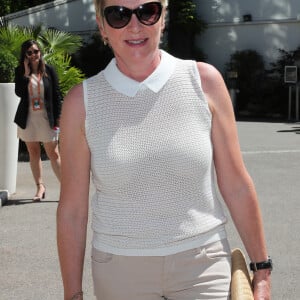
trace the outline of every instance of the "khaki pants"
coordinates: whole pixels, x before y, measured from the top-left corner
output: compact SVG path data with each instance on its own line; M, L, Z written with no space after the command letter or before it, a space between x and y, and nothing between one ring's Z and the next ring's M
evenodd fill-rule
M173 300L222 299L222 300L229 299L229 295L231 276L231 256L229 244L226 239L208 245L168 256L123 256L106 253L93 249L92 252L92 270L94 285L94 290L97 300L160 300L164 299Z

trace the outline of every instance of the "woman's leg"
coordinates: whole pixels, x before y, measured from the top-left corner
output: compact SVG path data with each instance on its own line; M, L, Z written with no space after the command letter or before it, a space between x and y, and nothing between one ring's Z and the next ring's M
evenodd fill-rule
M60 172L61 162L59 150L57 141L53 142L50 142L44 143L44 147L47 155L50 160L52 168L55 174L59 181L60 181L61 174Z
M166 278L168 278L164 295L166 300L210 300L226 300L230 299L231 265L231 253L229 245L226 239L198 248L172 255L166 257L165 266Z
M94 284L94 292L96 299L100 300L160 300L164 299L162 294L163 284L163 257L124 256L114 255L97 250L93 247L92 252L92 272Z
M41 150L39 142L25 142L29 155L30 165L31 169L35 182L37 186L37 190L36 194L34 198L42 198L44 191L45 193L45 188L43 184L42 173L41 151Z

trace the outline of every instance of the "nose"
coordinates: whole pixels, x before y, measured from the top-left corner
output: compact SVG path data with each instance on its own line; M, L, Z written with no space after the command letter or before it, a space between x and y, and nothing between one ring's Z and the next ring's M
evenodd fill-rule
M131 17L131 19L128 25L127 25L129 30L131 30L133 32L139 32L141 28L142 25L138 19L135 13L133 13Z

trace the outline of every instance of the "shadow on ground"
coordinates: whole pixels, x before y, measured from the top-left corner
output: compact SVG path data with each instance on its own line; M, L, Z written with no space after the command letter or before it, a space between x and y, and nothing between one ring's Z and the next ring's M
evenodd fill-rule
M13 199L7 200L4 204L4 206L23 205L34 204L53 203L57 203L60 201L49 201L45 200L41 201L33 201L33 200L29 198L24 198L26 199Z

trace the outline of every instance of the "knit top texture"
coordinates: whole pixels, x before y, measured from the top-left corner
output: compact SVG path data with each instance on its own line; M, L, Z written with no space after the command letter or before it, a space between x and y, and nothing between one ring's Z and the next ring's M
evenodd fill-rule
M135 96L129 96L114 89L105 77L103 71L85 81L83 85L86 111L86 136L91 155L91 170L95 191L92 201L92 211L93 245L96 249L115 254L141 256L163 256L187 250L226 237L224 226L226 219L216 193L211 135L211 115L206 98L202 90L200 76L195 62L173 58L173 69L164 85L156 92L144 86L138 90Z

